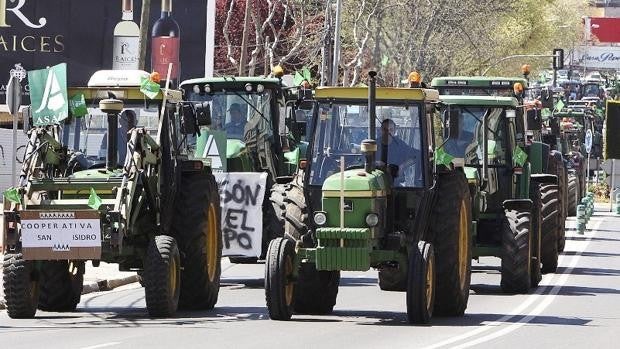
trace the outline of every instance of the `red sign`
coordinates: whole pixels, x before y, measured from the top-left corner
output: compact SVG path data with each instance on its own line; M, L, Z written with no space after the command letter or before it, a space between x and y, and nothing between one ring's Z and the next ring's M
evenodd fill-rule
M590 20L590 28L592 36L597 38L599 42L606 43L620 43L620 18L592 17Z

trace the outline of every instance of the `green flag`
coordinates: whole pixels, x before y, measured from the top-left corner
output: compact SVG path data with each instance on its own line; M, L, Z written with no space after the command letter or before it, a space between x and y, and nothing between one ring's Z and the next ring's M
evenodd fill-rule
M21 204L21 197L17 188L12 187L3 192L3 197L8 200L15 203L20 204Z
M311 74L309 69L305 67L300 71L297 71L294 76L293 84L298 87L306 79L309 83L311 80Z
M93 188L90 189L90 194L88 202L88 206L95 210L98 210L102 203L102 201Z
M551 115L551 110L550 112L549 108L543 108L541 111L541 115L543 119L548 119Z
M381 62L381 66L385 67L386 66L388 65L389 61L390 61L389 56L385 55L383 55Z
M454 158L455 157L449 154L442 148L438 148L436 151L435 156L435 160L436 164L442 165L449 166Z
M28 82L30 90L30 96L32 107L32 111L33 125L38 126L51 125L56 124L68 117L69 107L67 92L67 65L64 63L46 69L36 70L28 72Z
M560 99L560 101L559 99L555 106L555 110L557 111L561 111L564 107L565 106L564 102Z
M69 104L70 106L70 110L73 117L77 118L82 117L88 114L88 110L86 105L85 100L84 94L80 93L78 93L70 98Z
M148 78L142 78L141 82L140 91L148 97L148 98L153 99L157 96L160 90L160 86L159 85Z
M526 152L522 150L519 146L517 146L513 154L514 163L519 166L523 166L524 165L526 161L528 156Z

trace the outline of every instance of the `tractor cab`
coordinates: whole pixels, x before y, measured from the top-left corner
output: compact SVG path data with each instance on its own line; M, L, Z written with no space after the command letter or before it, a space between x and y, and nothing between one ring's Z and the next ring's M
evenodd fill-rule
M261 171L268 172L274 178L289 175L290 169L285 162L286 158L277 156L295 149L300 136L293 126L295 117L291 103L286 102L291 99L291 92L279 78L253 77L223 77L219 78L202 78L185 81L181 85L187 100L196 103L203 103L209 106L213 124L206 131L201 133L197 142L196 157L205 158L215 156L208 148L206 139L211 136L220 137L225 145L224 149L218 149L223 162L219 169L226 172L250 172ZM220 159L213 159L217 164Z

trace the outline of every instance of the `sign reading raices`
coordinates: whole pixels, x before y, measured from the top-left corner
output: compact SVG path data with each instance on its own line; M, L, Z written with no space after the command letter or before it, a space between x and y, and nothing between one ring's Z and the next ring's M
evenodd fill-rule
M75 0L0 0L0 96L4 96L10 70L27 71L43 68L61 63L67 63L67 82L69 86L85 86L90 76L99 69L136 69L137 52L135 45L142 14L142 0L125 1ZM204 76L205 39L204 21L195 20L206 17L206 1L174 1L178 5L162 11L162 1L151 1L150 16L147 33L151 34L157 20L163 17L169 22L173 17L180 27L175 36L174 46L155 45L155 51L150 48L153 41L161 41L162 34L147 38L144 70L152 71L151 52L164 52L168 58L176 54L183 68L179 79ZM25 105L30 90L24 79L23 83L26 94ZM161 71L160 75L165 76L166 71Z
M620 47L610 46L581 46L575 49L573 57L572 65L580 65L588 68L607 69L617 69L620 65Z
M256 257L260 256L262 248L262 206L266 188L267 173L214 173L219 188L222 210L221 219L223 246L222 256L235 256Z
M33 260L42 259L99 259L101 255L101 232L99 216L97 212L83 211L23 211L21 215L22 246L24 258Z

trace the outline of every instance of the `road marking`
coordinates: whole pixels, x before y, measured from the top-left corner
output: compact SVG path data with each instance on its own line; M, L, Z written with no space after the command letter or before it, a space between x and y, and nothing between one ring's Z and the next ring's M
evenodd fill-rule
M79 348L82 349L94 349L108 347L118 345L122 343L120 342L108 342L110 343L105 343L92 346L85 347Z
M542 300L533 310L520 320L506 327L495 332L479 338L471 340L453 348L466 348L483 343L507 334L519 328L528 323L545 310L553 301L560 290L565 284L572 271L594 235L594 233L584 241L582 248L577 250L578 254L573 257L569 266L563 274L546 274L542 281L549 281L550 285L553 278L558 275L559 281L547 295L542 293L548 287L540 287L531 295L518 307L508 314L497 320L476 329L432 345L424 348L431 349L442 347L477 335L499 327L503 325L509 320L517 316L522 316L521 312L536 301L542 298ZM597 221L596 227L590 230L594 232L598 230L604 221L603 216L602 219ZM566 257L562 255L559 262Z

